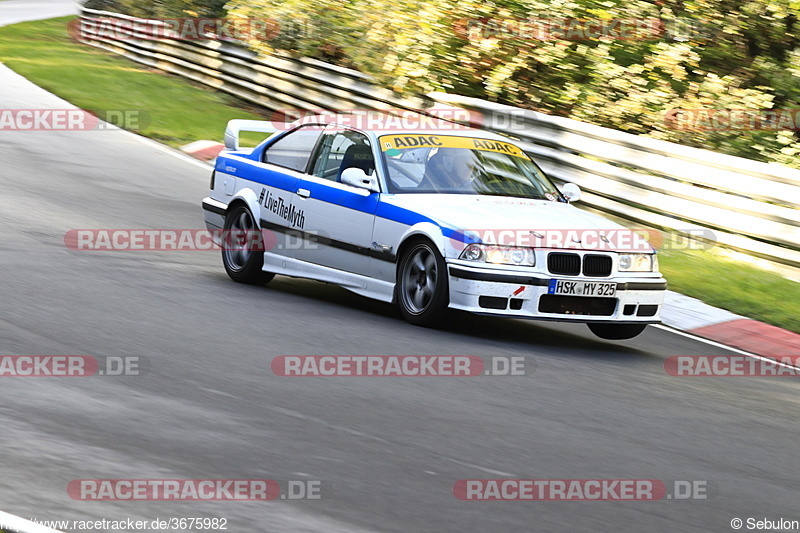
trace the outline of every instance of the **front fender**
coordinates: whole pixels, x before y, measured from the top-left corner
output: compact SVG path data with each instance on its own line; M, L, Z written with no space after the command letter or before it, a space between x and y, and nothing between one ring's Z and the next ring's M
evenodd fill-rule
M431 241L436 247L443 257L448 257L448 253L451 246L447 243L448 239L443 234L441 227L431 222L420 222L408 228L402 235L397 248L398 252L402 250L405 243L411 239L417 237L424 237Z

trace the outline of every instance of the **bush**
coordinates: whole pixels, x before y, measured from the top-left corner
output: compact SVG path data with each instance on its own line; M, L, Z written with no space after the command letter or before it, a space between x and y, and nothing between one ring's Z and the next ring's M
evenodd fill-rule
M278 49L355 68L372 75L377 82L398 92L423 93L438 89L573 118L633 133L800 168L800 138L797 131L725 131L676 129L669 110L675 109L738 109L800 108L800 44L797 19L800 3L796 0L769 0L763 3L740 0L677 0L600 2L593 0L502 0L485 2L446 0L391 2L379 0L232 0L227 6L231 16L275 19L282 29L274 41L249 43L265 53ZM520 22L543 18L557 24L572 21L650 21L650 27L641 31L637 39L535 39L519 30Z

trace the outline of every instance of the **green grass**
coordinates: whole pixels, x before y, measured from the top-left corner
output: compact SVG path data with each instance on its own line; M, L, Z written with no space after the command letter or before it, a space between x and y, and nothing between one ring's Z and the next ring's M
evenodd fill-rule
M196 86L181 78L149 70L131 61L71 40L67 33L67 22L75 17L64 17L44 21L26 22L0 28L0 60L12 69L42 87L77 106L104 117L106 111L140 111L139 117L144 117L138 133L173 146L179 146L195 140L205 139L221 141L227 121L234 118L257 119L262 118L251 109L244 109L244 103L224 94ZM249 137L244 140L253 143Z
M658 255L661 271L668 281L670 289L732 312L800 333L800 283L786 279L777 274L729 257L716 249L706 250L661 250Z

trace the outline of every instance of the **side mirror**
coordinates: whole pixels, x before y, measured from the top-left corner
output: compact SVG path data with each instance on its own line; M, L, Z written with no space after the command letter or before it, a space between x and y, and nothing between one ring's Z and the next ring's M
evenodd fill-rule
M570 203L576 202L580 199L581 195L581 191L579 187L573 183L565 183L561 188L562 193Z
M341 182L358 188L373 192L378 192L379 190L377 179L373 176L368 176L363 169L356 167L351 167L344 170L341 175Z

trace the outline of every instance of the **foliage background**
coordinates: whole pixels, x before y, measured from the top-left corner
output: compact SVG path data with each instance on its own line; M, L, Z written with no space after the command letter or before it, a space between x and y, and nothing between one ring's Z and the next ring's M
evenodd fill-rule
M665 119L670 109L800 109L800 0L606 0L503 0L489 1L455 0L241 0L162 0L144 3L131 0L89 0L137 16L217 16L271 18L280 24L280 33L273 41L251 41L250 46L264 52L281 51L337 63L372 75L378 83L401 93L451 92L563 116L629 132L759 160L800 168L800 131L692 131L673 129ZM521 34L463 31L473 21L521 21L532 19L562 20L652 19L660 21L665 32L642 39L537 40Z

